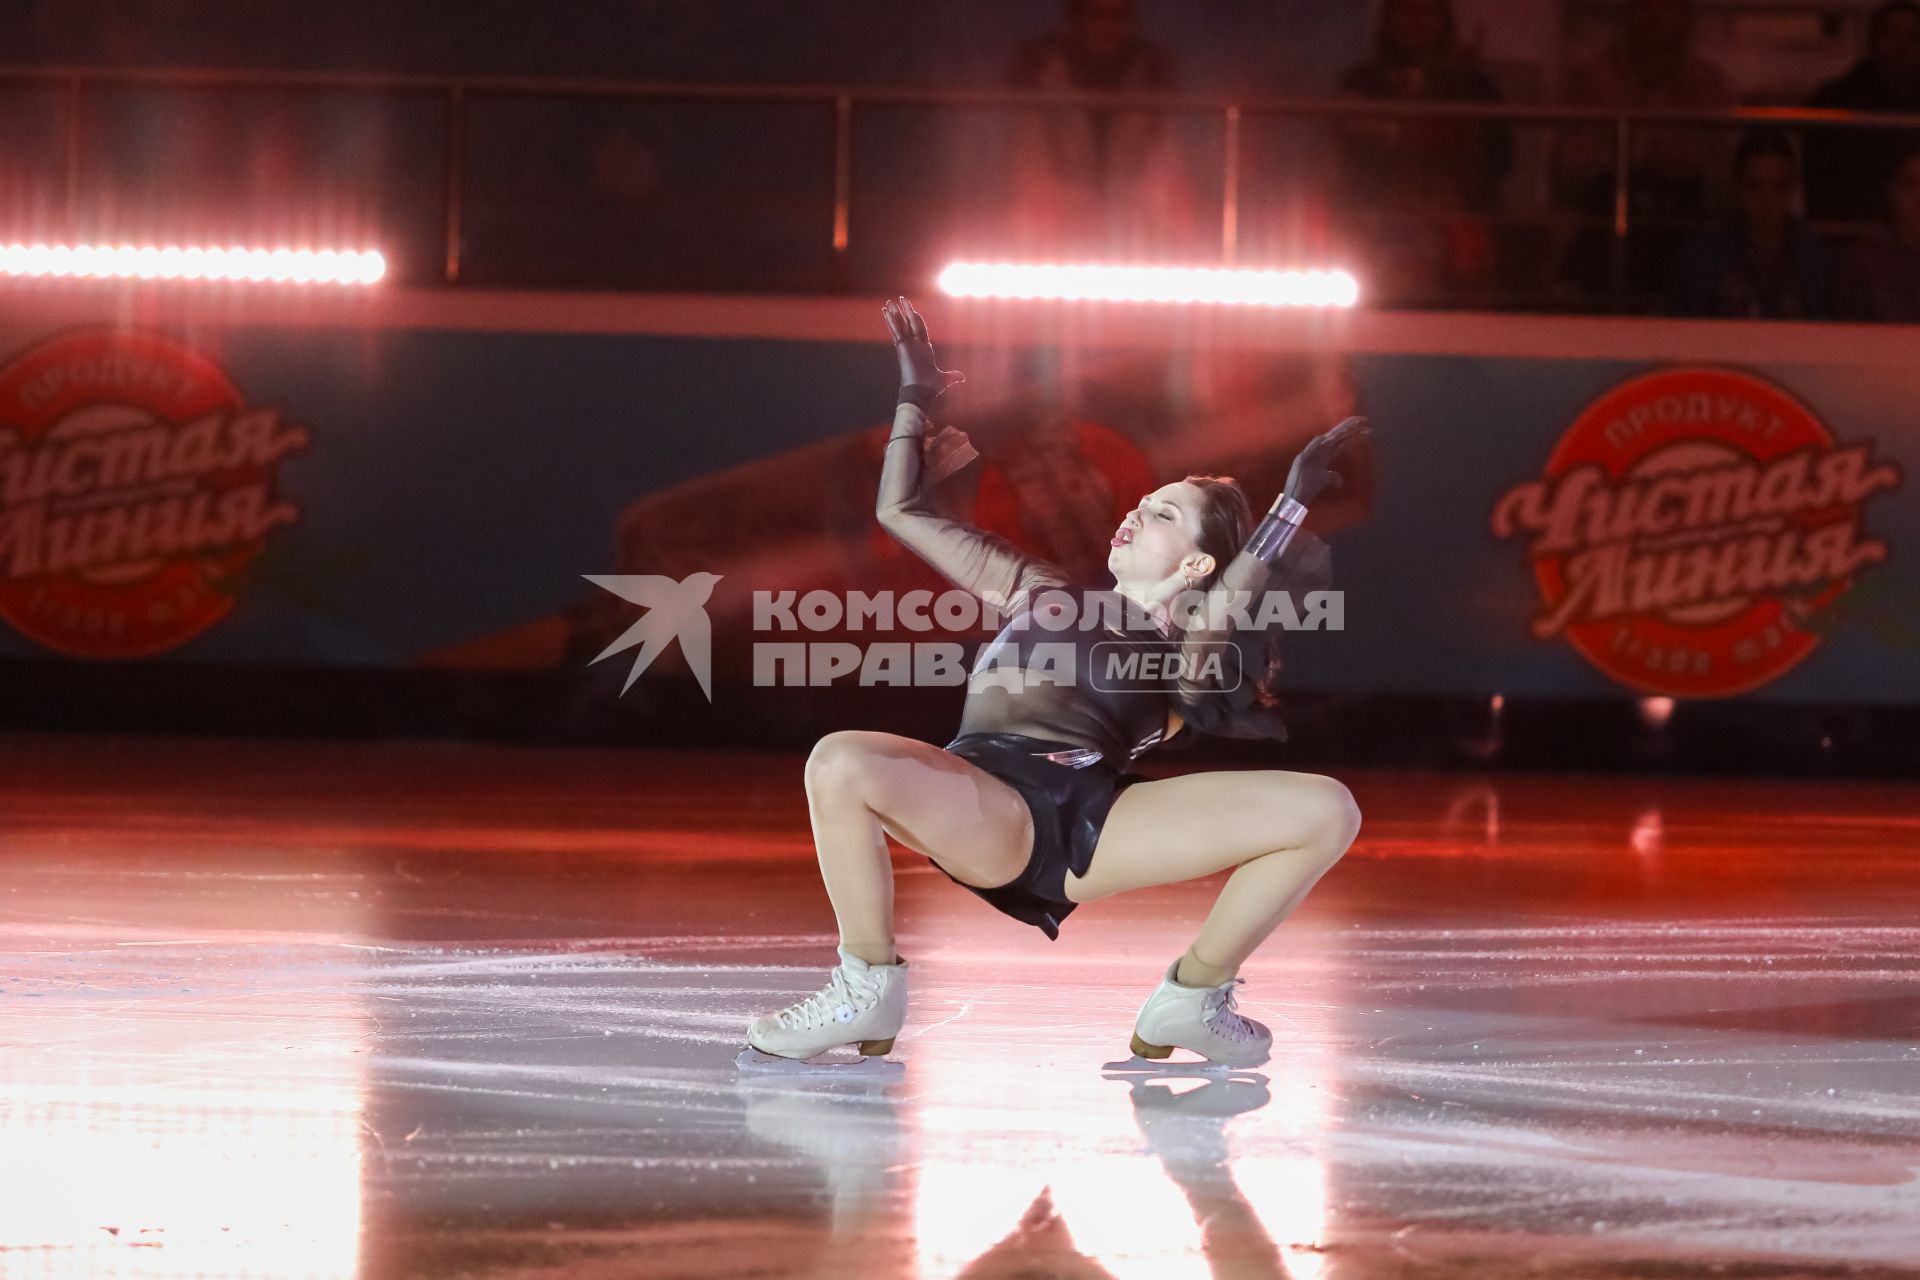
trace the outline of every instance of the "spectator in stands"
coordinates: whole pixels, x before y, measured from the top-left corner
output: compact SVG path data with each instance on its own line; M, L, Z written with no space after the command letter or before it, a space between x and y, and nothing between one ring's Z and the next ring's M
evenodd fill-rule
M1509 128L1468 119L1378 119L1355 122L1343 128L1340 184L1349 203L1357 206L1486 211L1491 207L1513 155ZM1342 82L1343 92L1367 98L1443 102L1497 102L1500 94L1471 49L1459 43L1451 0L1387 0L1381 11L1371 58L1350 70Z
M1807 161L1810 211L1814 217L1853 220L1876 217L1892 169L1920 137L1920 133L1881 129L1856 131L1824 128L1810 130ZM1893 0L1880 6L1869 19L1867 53L1843 76L1823 84L1809 101L1814 107L1879 112L1920 112L1920 5L1908 0Z
M1897 164L1888 187L1889 223L1880 234L1852 245L1842 257L1836 272L1834 309L1837 318L1887 323L1920 324L1920 148L1913 148Z
M1676 261L1671 297L1672 311L1680 315L1782 319L1814 319L1826 315L1831 280L1830 261L1825 247L1796 214L1800 188L1798 162L1790 136L1776 127L1750 129L1741 141L1734 161L1737 219L1729 226L1697 235L1683 245Z
M601 133L591 143L587 163L591 198L611 201L617 205L636 206L656 200L662 193L662 167L661 146L657 132L622 123Z
M1693 52L1691 0L1627 0L1620 38L1597 58L1569 70L1562 97L1570 105L1616 108L1722 108L1734 101L1720 68ZM1712 136L1706 129L1678 127L1633 127L1629 155L1629 193L1633 217L1699 216L1709 208L1708 176L1713 167ZM1569 128L1558 135L1553 164L1555 189L1563 205L1598 214L1613 209L1615 138L1612 128Z
M1598 56L1569 70L1561 94L1568 105L1608 108L1723 108L1733 105L1733 95L1720 68L1694 51L1692 0L1626 0L1617 39ZM1702 127L1636 125L1631 128L1628 153L1629 235L1622 279L1630 304L1655 299L1669 286L1673 256L1690 232L1680 222L1705 217L1712 206L1711 175L1718 169L1723 135ZM1607 221L1575 233L1566 250L1560 273L1567 284L1590 299L1612 287L1616 138L1612 127L1565 126L1556 135L1552 159L1553 188L1559 205Z
M1016 234L1088 253L1130 248L1186 233L1193 221L1192 196L1164 115L1152 110L1096 107L1044 109L1017 115L1012 136ZM1008 71L1011 88L1042 91L1096 91L1139 95L1173 90L1176 69L1169 53L1140 34L1133 0L1067 0L1065 27L1021 48Z
M1352 250L1365 257L1372 295L1385 302L1412 305L1478 303L1493 285L1499 250L1484 217L1495 204L1500 183L1513 161L1511 130L1503 124L1467 119L1381 117L1351 121L1339 127L1338 201L1354 214ZM1501 95L1472 50L1459 41L1451 0L1386 0L1380 14L1371 58L1350 70L1341 84L1345 93L1368 98L1433 102L1497 102Z
M553 203L550 228L568 228L549 251L553 263L570 263L576 277L559 277L569 284L651 285L682 286L691 281L673 273L686 267L659 251L660 244L696 245L719 221L707 191L682 184L677 191L669 191L670 142L659 118L644 110L609 109L599 113L593 127L558 151L564 177L540 195Z

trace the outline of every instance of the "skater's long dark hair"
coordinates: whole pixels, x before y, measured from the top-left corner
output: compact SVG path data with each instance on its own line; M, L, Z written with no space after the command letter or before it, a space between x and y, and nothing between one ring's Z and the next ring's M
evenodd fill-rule
M1195 590L1210 591L1251 535L1256 525L1252 508L1241 486L1233 477L1205 474L1187 475L1186 481L1199 489L1205 499L1198 514L1200 529L1197 541L1200 550L1213 558L1213 571L1195 582ZM1246 656L1259 659L1244 673L1254 689L1256 704L1271 708L1279 703L1278 685L1281 662L1279 643L1283 628L1269 627L1256 650ZM1275 586L1288 587L1284 572Z
M1186 482L1195 485L1202 493L1205 500L1198 514L1200 532L1197 540L1200 550L1213 558L1216 567L1204 578L1195 582L1196 589L1210 591L1233 558L1251 535L1254 525L1250 503L1236 479L1229 476L1194 474L1186 477Z

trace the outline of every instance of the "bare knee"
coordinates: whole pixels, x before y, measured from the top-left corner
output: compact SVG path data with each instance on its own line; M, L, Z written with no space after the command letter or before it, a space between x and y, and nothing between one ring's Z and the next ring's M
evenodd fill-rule
M1271 793L1275 823L1288 833L1287 845L1323 854L1329 863L1337 860L1351 844L1361 825L1360 811L1349 789L1336 779L1322 775L1283 775L1277 775Z
M1315 774L1318 838L1316 842L1327 852L1329 863L1343 855L1356 837L1361 825L1361 813L1351 791L1336 779Z
M827 734L818 741L806 761L804 773L805 788L810 798L834 797L863 794L871 773L871 767L876 754L873 733L843 729Z

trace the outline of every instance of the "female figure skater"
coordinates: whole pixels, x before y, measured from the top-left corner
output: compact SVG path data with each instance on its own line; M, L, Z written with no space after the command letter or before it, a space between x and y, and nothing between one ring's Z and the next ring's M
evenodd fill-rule
M1309 586L1326 578L1325 544L1298 529L1309 502L1338 478L1329 467L1343 443L1367 428L1354 418L1312 441L1294 462L1285 491L1256 529L1241 490L1231 479L1193 475L1147 494L1110 539L1114 587L1062 596L1064 574L1006 541L935 513L923 499L923 445L933 400L963 375L939 369L923 320L903 297L883 308L899 357L902 389L881 476L876 515L889 531L951 581L1007 614L1009 622L975 662L958 737L945 748L884 733L840 730L821 739L806 764L805 782L820 868L838 922L840 962L821 991L749 1025L751 1048L782 1058L806 1058L849 1043L868 1056L889 1053L905 1018L907 964L895 951L889 834L1004 913L1057 937L1059 922L1078 905L1128 890L1233 871L1191 947L1169 966L1137 1018L1131 1048L1144 1058L1166 1058L1176 1046L1234 1067L1266 1061L1272 1034L1235 1010L1237 970L1349 846L1361 822L1349 790L1330 777L1277 771L1218 772L1147 781L1122 776L1130 759L1177 732L1285 736L1264 700L1277 662L1262 631L1232 628L1212 614L1182 629L1168 607L1181 592L1244 593L1252 619L1266 590ZM1101 678L1102 650L1194 658L1171 679ZM1123 605L1137 625L1043 629L1035 619L1064 602L1109 620ZM1073 678L1059 679L1063 645Z

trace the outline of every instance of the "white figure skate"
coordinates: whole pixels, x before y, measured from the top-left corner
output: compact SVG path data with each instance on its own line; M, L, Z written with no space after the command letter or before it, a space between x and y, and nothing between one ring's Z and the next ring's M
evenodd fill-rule
M907 999L907 964L903 959L890 966L871 965L841 949L841 963L831 972L827 984L819 991L779 1012L764 1015L750 1024L747 1033L749 1052L740 1056L742 1065L752 1065L751 1053L787 1060L810 1059L836 1048L854 1044L863 1058L883 1058L892 1048L905 1018Z
M1139 1013L1131 1044L1134 1054L1145 1060L1167 1059L1175 1047L1190 1050L1214 1063L1232 1067L1250 1067L1268 1060L1273 1036L1265 1025L1237 1013L1234 989L1242 980L1237 977L1213 988L1190 987L1176 983L1177 959Z

